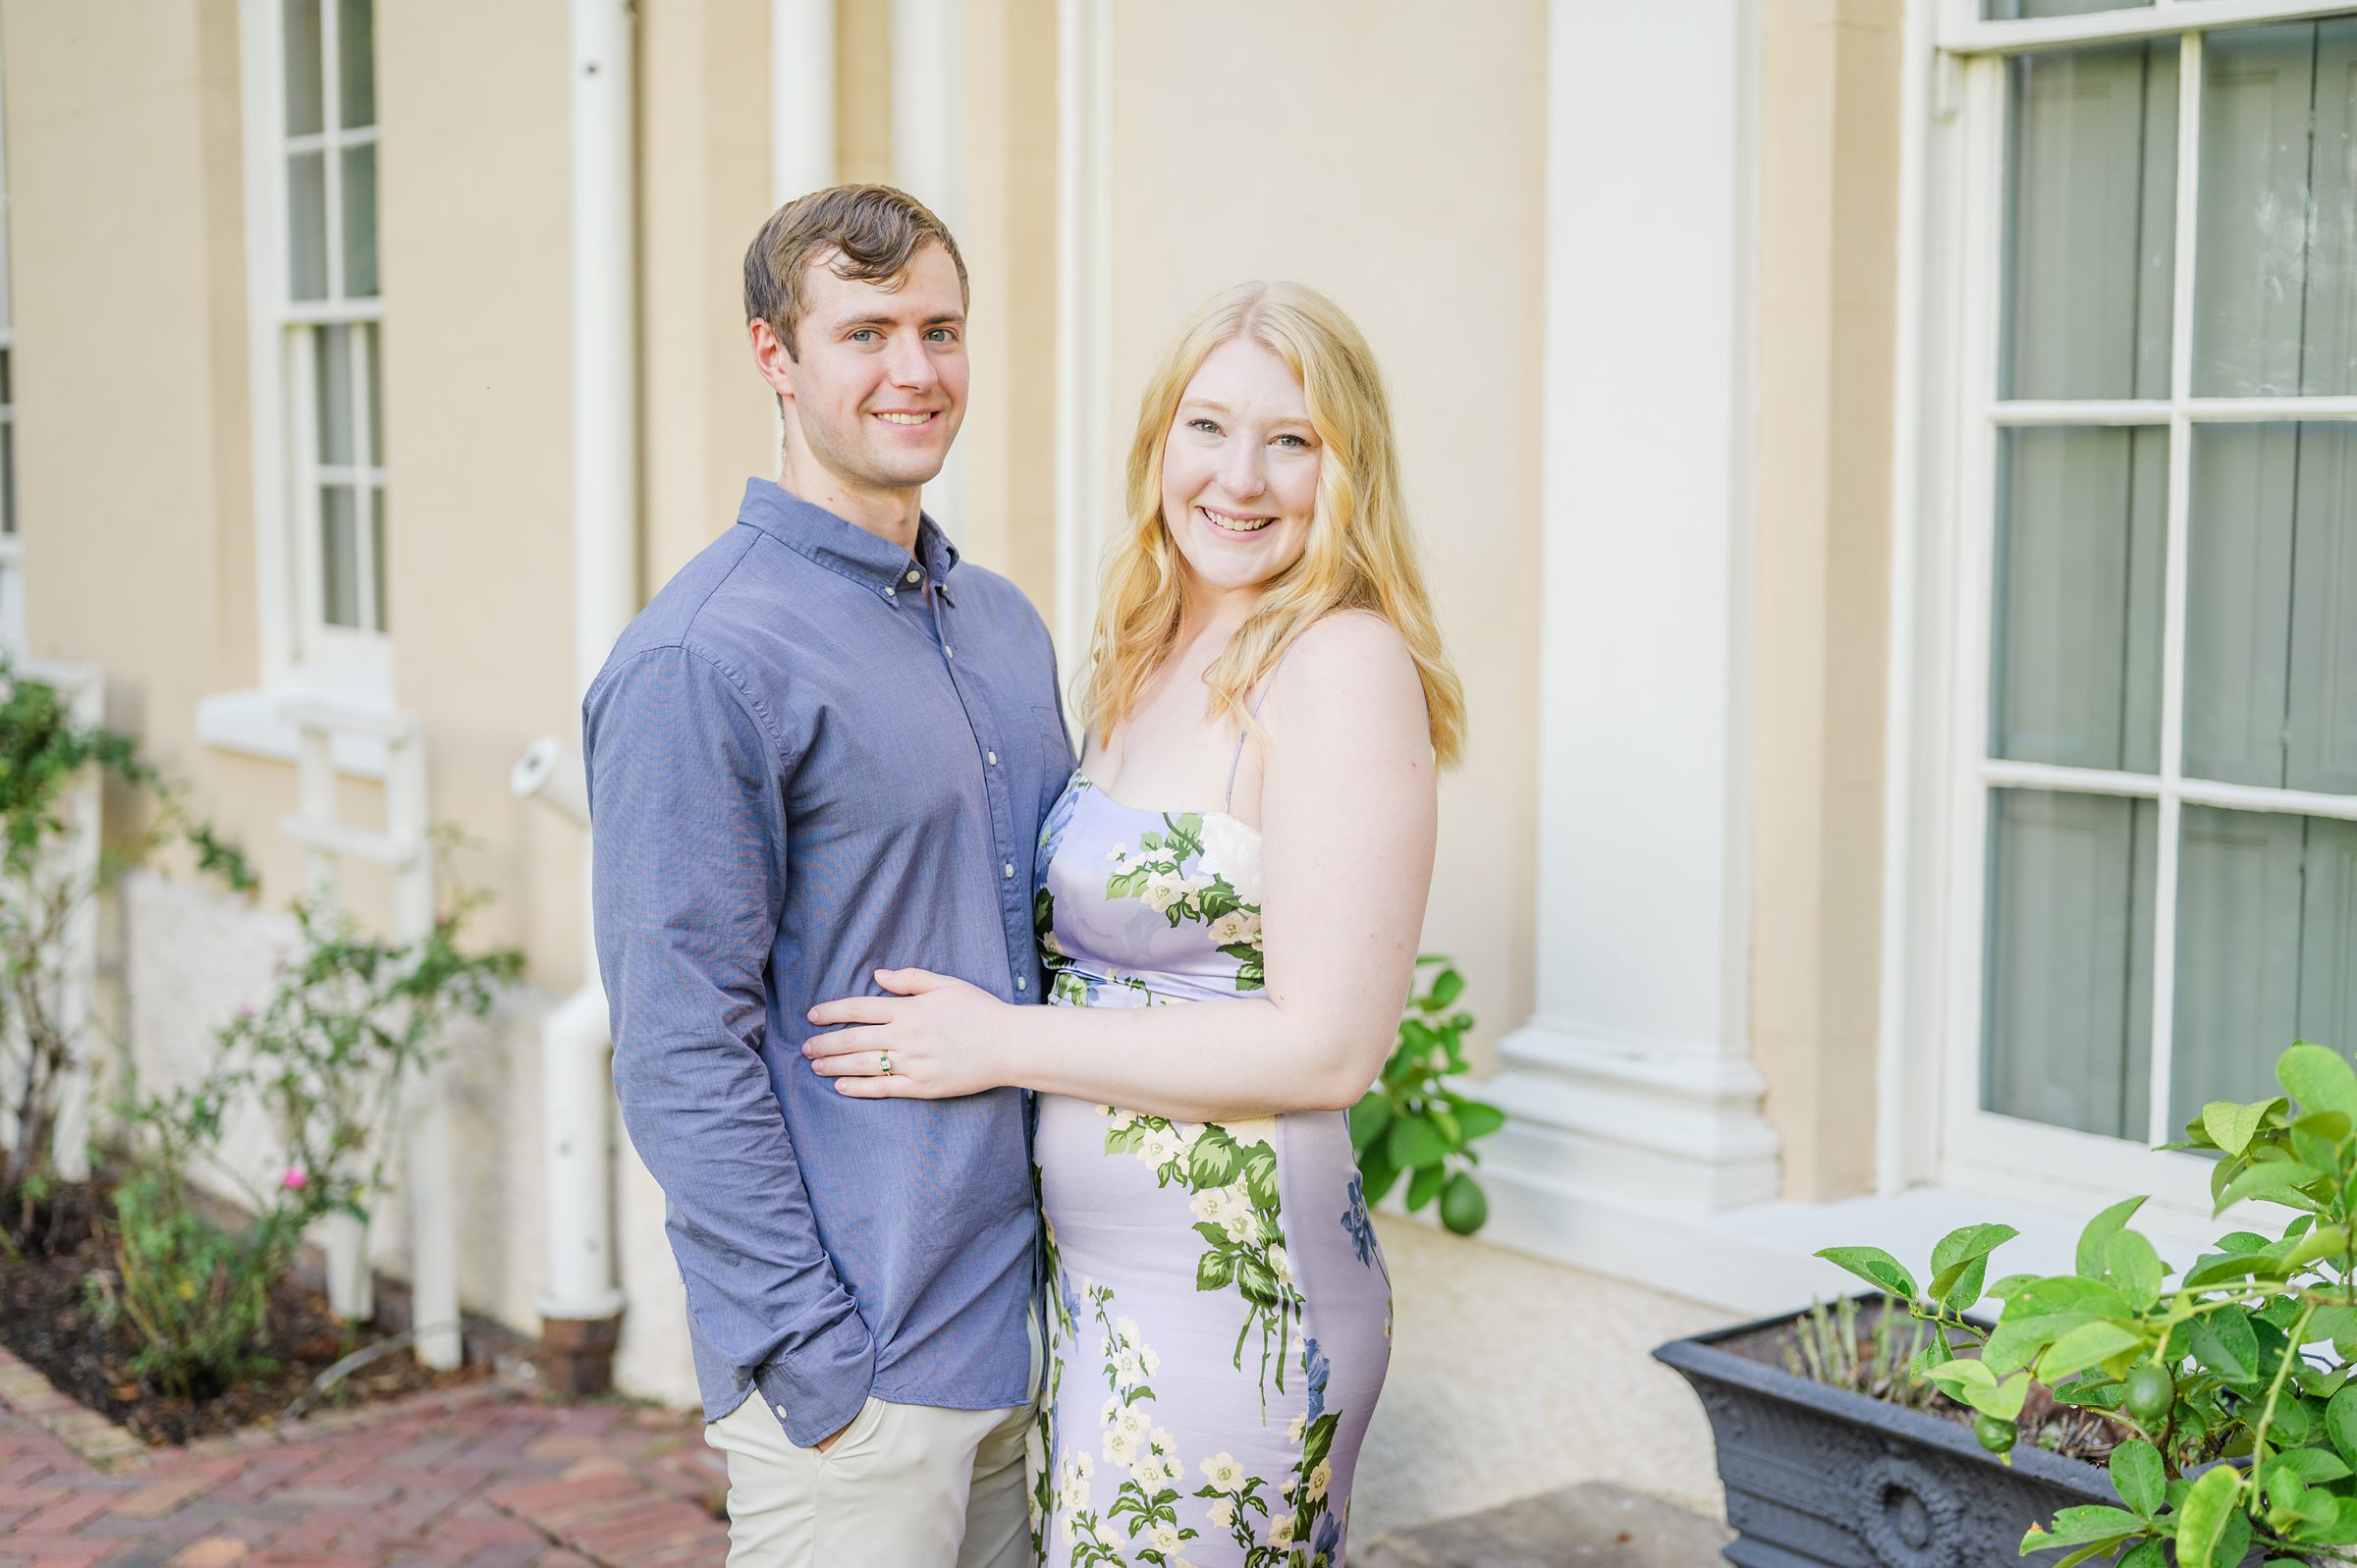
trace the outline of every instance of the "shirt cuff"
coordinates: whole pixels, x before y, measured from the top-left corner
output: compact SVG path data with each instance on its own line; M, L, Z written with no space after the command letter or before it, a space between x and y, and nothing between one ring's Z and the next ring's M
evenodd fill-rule
M789 1440L798 1447L811 1448L846 1428L862 1408L874 1382L875 1345L858 1313L850 1311L826 1335L796 1347L790 1360L781 1356L753 1374L754 1389L771 1407Z

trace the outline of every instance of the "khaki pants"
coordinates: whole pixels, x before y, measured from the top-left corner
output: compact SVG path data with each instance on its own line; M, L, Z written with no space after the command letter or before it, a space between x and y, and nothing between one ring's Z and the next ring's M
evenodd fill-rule
M1029 1568L1033 1561L1028 1524L1025 1451L1035 1406L975 1412L890 1403L871 1396L839 1438L823 1453L792 1444L766 1401L755 1390L731 1414L705 1428L706 1442L727 1457L733 1568ZM1036 1389L1039 1344L1036 1321L1030 1325Z

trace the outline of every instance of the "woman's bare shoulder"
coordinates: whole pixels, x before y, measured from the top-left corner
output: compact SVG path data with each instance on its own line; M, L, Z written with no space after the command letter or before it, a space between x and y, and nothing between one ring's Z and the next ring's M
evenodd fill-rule
M1404 639L1393 624L1373 611L1349 610L1326 615L1298 634L1284 656L1283 669L1287 677L1299 677L1299 684L1322 686L1338 680L1355 686L1381 686L1404 676L1411 685L1418 685L1413 659Z
M1372 612L1346 611L1326 616L1298 635L1285 657L1270 696L1273 726L1281 730L1320 731L1338 723L1364 728L1368 721L1396 714L1401 724L1421 731L1424 722L1424 697L1420 675L1404 639L1390 622Z

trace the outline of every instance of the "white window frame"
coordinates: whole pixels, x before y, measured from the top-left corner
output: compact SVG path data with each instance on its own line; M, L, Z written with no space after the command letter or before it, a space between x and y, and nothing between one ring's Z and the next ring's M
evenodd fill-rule
M391 641L386 632L329 625L323 615L318 493L321 483L356 483L362 511L356 537L360 604L375 603L375 564L365 501L385 489L386 471L372 451L366 335L355 333L352 358L355 464L327 469L316 461L313 328L375 323L382 343L383 298L343 299L343 225L340 219L341 148L379 140L379 129L338 130L338 6L322 4L322 132L290 138L285 122L285 40L281 0L242 0L243 82L247 225L254 521L262 679L266 690L291 688L390 705ZM291 296L287 161L291 153L321 150L327 185L327 300L297 302Z
M1989 800L1993 787L2078 790L2158 802L2150 1141L2177 1136L2167 1104L2175 979L2176 888L2182 807L2192 805L2357 820L2357 798L2190 780L2181 772L2191 428L2199 422L2357 420L2357 397L2195 398L2191 397L2203 33L2357 12L2357 0L2155 0L2149 7L2031 21L1982 22L1978 0L1927 0L1933 8L1925 156L1906 178L1924 181L1918 272L1908 303L1921 335L1902 358L1917 383L1903 394L1925 438L1922 453L1900 452L1900 526L1913 513L1921 545L1898 551L1893 582L1893 776L1915 819L1894 829L1899 901L1915 931L1887 930L1885 975L1897 1000L1886 1014L1882 1114L1911 1134L1884 1142L1885 1190L1926 1180L2041 1205L2150 1194L2164 1207L2207 1218L2211 1162L2191 1154L2155 1155L2147 1145L2005 1116L1980 1108ZM2169 397L2110 402L2004 401L1998 396L2003 268L2007 57L2086 43L2179 36L2176 191ZM1999 444L2005 429L2069 424L2160 427L2169 430L2160 772L2153 777L1989 759L1988 716ZM1903 1041L1928 1035L1930 1052L1906 1051ZM1923 723L1910 726L1909 703L1923 704Z

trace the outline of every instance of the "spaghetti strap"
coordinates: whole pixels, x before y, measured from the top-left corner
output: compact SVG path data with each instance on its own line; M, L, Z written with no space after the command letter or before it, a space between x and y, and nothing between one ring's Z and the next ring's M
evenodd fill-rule
M1239 769L1244 745L1249 733L1239 726L1239 733L1232 760L1222 811L1232 809L1233 785ZM1259 692L1250 703L1248 711L1256 717L1274 684L1275 679L1291 645L1288 643L1272 664Z

